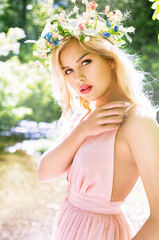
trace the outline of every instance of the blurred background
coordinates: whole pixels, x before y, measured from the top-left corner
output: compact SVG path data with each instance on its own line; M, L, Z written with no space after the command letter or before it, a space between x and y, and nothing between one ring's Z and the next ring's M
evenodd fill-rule
M29 63L38 59L31 53L35 50L34 44L23 43L29 39L38 40L42 30L50 16L64 9L69 12L73 5L71 1L63 0L0 0L0 240L49 240L51 237L52 228L55 215L64 198L67 186L66 176L62 176L49 182L39 182L36 171L38 162L41 155L54 141L60 135L62 130L58 128L58 120L61 115L61 110L59 106L52 95L52 90L51 75L49 69L32 66ZM140 67L152 75L147 74L147 85L146 89L149 93L149 95L155 105L159 105L159 46L158 42L159 26L159 0L142 0L138 1L132 0L97 0L98 6L98 11L104 12L106 5L110 5L112 10L119 9L124 13L126 10L131 11L131 15L126 22L126 26L132 25L136 28L135 35L131 35L133 42L127 45L130 53L134 53L139 55L141 59ZM132 192L128 197L123 205L123 210L136 231L142 226L149 214L149 209L147 200L141 180L139 179ZM84 10L84 6L81 2L77 0L78 7Z

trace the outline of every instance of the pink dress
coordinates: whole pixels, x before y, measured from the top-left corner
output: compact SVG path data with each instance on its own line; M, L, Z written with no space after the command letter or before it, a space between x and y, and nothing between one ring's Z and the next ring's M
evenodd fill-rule
M89 136L77 151L73 161L67 171L68 190L66 197L61 206L55 218L53 227L52 240L131 240L133 233L121 209L121 205L122 201L110 202L111 198L113 183L114 155L115 135L116 137L117 130L111 130L95 136Z

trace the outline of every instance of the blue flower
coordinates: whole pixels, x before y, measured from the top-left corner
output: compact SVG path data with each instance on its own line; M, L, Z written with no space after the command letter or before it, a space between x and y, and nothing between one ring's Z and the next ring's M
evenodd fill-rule
M111 27L111 24L107 19L106 24L107 27Z
M44 38L48 41L50 41L51 37L52 37L52 33L48 32L49 33L45 34Z
M114 31L117 32L118 32L119 27L116 25L115 24Z
M59 40L57 39L55 39L52 41L55 47L56 46L59 44Z
M103 32L103 36L105 37L109 37L111 34L108 32Z

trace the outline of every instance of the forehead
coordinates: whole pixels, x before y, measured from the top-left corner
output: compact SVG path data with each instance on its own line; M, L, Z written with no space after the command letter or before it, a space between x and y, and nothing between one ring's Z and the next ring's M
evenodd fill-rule
M68 42L65 46L60 52L59 55L59 59L60 63L62 66L67 65L69 64L67 63L70 63L74 61L77 61L77 59L86 53L88 53L88 50L87 50L82 47L77 39L75 39L71 40L69 43Z

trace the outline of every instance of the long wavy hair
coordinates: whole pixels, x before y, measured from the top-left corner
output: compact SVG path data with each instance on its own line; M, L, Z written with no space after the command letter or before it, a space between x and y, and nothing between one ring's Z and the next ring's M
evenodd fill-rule
M148 91L146 91L145 86L147 83L144 73L139 67L139 59L137 56L128 54L126 50L122 50L115 46L110 42L102 37L101 35L91 37L90 41L86 42L86 41L79 42L82 47L90 52L97 54L106 59L114 62L115 66L115 72L117 83L119 87L130 101L132 103L134 103L146 109L151 113L154 118L156 118L156 110L151 99ZM71 88L68 84L62 72L61 67L59 60L59 56L60 52L73 38L69 38L64 40L62 44L55 48L52 54L52 70L53 90L53 94L61 107L63 116L69 119L72 114L83 110L83 108L90 110L90 102L80 96L77 96L75 92Z

